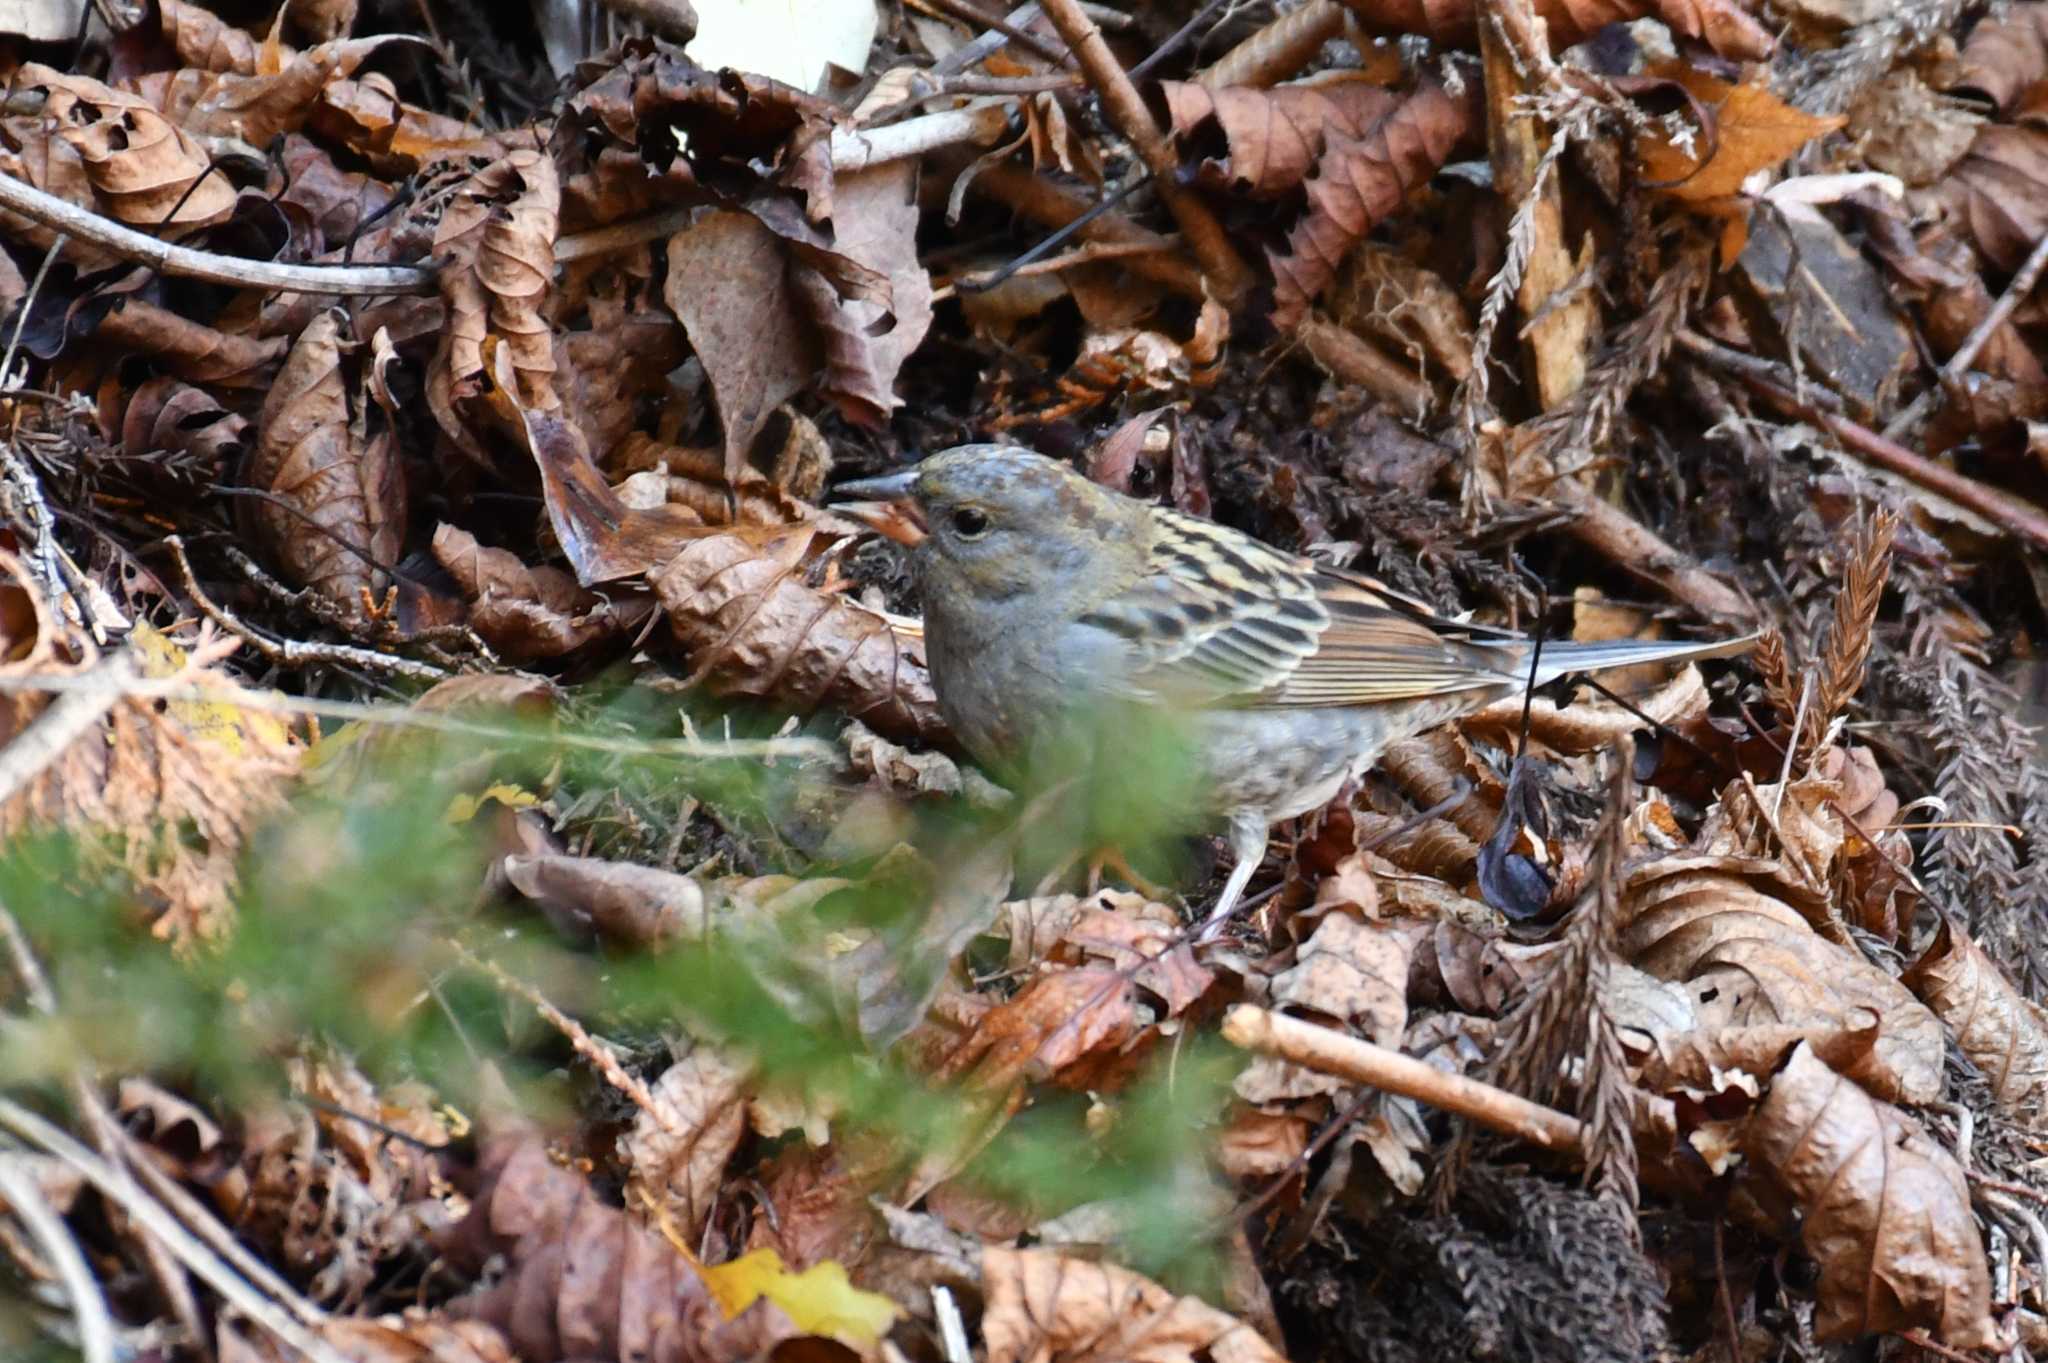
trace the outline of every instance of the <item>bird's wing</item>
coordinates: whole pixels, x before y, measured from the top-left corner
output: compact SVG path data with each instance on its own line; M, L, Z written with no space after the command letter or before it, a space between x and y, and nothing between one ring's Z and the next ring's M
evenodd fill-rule
M1081 623L1117 635L1131 652L1130 690L1136 697L1192 705L1355 705L1498 686L1514 682L1513 655L1473 646L1456 637L1464 629L1356 574L1331 571L1210 522L1163 511L1156 513L1144 571L1134 585L1098 605Z

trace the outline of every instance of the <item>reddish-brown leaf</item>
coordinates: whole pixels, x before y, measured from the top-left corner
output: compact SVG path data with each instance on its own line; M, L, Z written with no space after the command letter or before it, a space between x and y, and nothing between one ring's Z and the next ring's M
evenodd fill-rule
M1770 1093L1742 1129L1742 1149L1801 1207L1801 1242L1820 1266L1816 1333L1822 1340L1924 1327L1957 1350L1990 1347L1998 1336L1989 1315L1989 1274L1962 1168L1916 1122L1832 1071L1802 1044L1770 1082Z
M46 90L45 117L52 121L56 133L80 159L102 209L118 221L144 230L187 229L225 219L234 209L236 194L231 182L212 171L211 160L196 140L142 97L115 90L95 80L31 63L15 72L15 90Z
M1985 951L1945 918L1925 953L1906 970L1902 980L1945 1022L1957 1043L1984 1076L2001 1105L2018 1121L2039 1128L2044 1118L2044 1100L2048 1100L2048 1013L2018 990Z
M1769 31L1737 0L1534 0L1534 12L1546 22L1550 44L1555 52L1576 44L1608 24L1647 17L1658 19L1677 34L1706 41L1718 54L1754 61L1768 56L1776 45ZM1344 0L1369 30L1423 33L1446 45L1469 45L1475 41L1480 0Z
M433 252L446 260L436 277L450 313L429 382L429 400L447 435L465 448L475 448L456 404L475 393L485 369L484 341L495 335L512 361L518 406L527 411L548 411L560 406L555 390L552 333L543 312L554 274L553 245L558 226L559 192L553 160L543 151L516 149L457 188L436 232Z
M1955 80L1947 87L1952 90L1978 90L1989 96L2000 112L2011 112L2024 92L2048 75L2048 3L2032 0L1986 18L1973 29L1959 56Z
M1354 245L1404 202L1408 194L1435 174L1464 139L1481 125L1477 82L1467 82L1465 93L1456 97L1434 82L1423 85L1362 136L1329 135L1314 176L1306 184L1310 208L1289 234L1286 254L1268 252L1275 279L1274 324L1284 329L1297 324Z
M839 708L891 738L935 741L945 734L919 640L898 634L887 620L841 597L826 595L805 584L798 567L813 532L805 526L768 537L728 533L697 540L650 577L679 641L689 653L694 675L723 693L771 697L781 706L804 712L821 707Z
M2042 188L2048 181L2048 131L2036 125L1988 125L1979 131L1968 152L1934 193L1966 230L1981 254L2001 271L2015 271L2048 229L2048 195Z
M1051 1249L1014 1250L992 1247L983 1252L982 1269L986 1302L982 1325L989 1363L1188 1363L1196 1358L1218 1363L1285 1363L1281 1356L1250 1326L1192 1296L1177 1296L1125 1267L1064 1256Z
M593 641L617 635L628 623L632 613L581 587L570 574L546 565L528 567L509 551L481 545L470 533L444 523L437 528L431 547L436 559L455 579L470 606L469 623L499 654L514 662L558 657Z
M257 445L246 465L243 482L268 493L268 498L244 498L239 508L245 522L276 555L287 577L349 610L380 600L402 548L406 500L401 465L388 421L375 436L368 433L368 396L359 393L353 404L342 371L344 314L331 308L315 318L293 348L264 404Z
M1355 78L1296 82L1265 90L1238 86L1215 90L1194 82L1161 82L1175 137L1192 145L1212 122L1224 141L1224 156L1205 156L1197 171L1209 186L1264 198L1277 195L1305 181L1332 134L1360 139L1389 115L1401 100L1380 84Z

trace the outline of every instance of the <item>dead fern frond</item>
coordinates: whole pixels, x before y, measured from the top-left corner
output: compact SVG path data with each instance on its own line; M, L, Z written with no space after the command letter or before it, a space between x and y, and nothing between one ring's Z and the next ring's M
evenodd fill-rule
M1631 1119L1633 1098L1618 1027L1608 1011L1607 996L1625 911L1620 872L1627 846L1626 821L1633 805L1632 752L1626 743L1615 755L1607 807L1595 836L1590 878L1594 889L1578 904L1553 966L1537 979L1500 1027L1498 1045L1486 1068L1486 1079L1509 1090L1554 1106L1576 1070L1576 1111L1585 1125L1587 1185L1628 1207L1637 1204L1637 1163ZM1456 1168L1461 1158L1453 1157L1446 1168Z
M1890 567L1891 551L1898 524L1897 512L1883 507L1860 527L1845 573L1843 585L1834 602L1832 625L1820 661L1814 720L1796 758L1802 765L1809 760L1835 718L1862 688L1873 637L1873 629Z
M1789 725L1797 715L1798 693L1792 680L1785 636L1775 624L1763 630L1752 658L1753 666L1764 687L1767 700L1782 722Z

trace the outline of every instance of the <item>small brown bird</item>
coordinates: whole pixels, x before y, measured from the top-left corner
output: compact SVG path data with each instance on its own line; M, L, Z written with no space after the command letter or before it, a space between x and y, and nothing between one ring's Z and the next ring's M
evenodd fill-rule
M1127 790L1127 798L1182 800L1195 813L1225 822L1236 864L1209 922L1216 927L1230 915L1264 855L1270 824L1317 809L1375 762L1389 744L1512 695L1536 685L1576 672L1741 653L1754 637L1716 642L1546 642L1444 618L1369 578L1280 551L1237 531L1112 492L1053 460L1015 446L969 445L943 451L897 474L841 485L837 495L910 503L925 527L913 557L923 603L927 657L940 708L962 745L983 764L1013 775L1054 749L1080 752L1097 780L1138 764L1139 733L1170 731L1185 750L1187 791ZM883 527L889 510L872 502L834 508Z

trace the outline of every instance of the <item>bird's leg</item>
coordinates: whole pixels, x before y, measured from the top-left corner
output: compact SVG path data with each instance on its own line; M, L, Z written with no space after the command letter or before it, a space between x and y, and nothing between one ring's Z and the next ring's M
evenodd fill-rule
M1169 899L1171 892L1146 878L1133 868L1120 848L1114 845L1107 845L1098 849L1090 859L1088 886L1091 895L1098 891L1105 871L1112 872L1126 884L1153 901Z
M1210 913L1196 939L1198 944L1214 940L1232 916L1251 877L1262 863L1269 842L1269 824L1261 810L1239 810L1229 818L1227 837L1236 859L1233 869L1215 908Z

